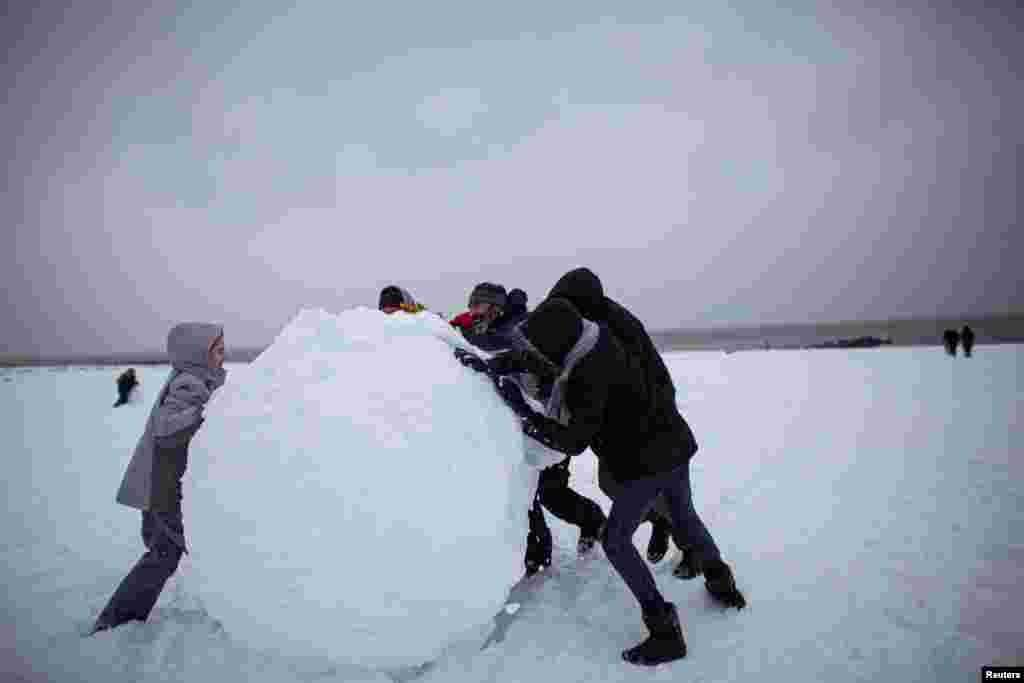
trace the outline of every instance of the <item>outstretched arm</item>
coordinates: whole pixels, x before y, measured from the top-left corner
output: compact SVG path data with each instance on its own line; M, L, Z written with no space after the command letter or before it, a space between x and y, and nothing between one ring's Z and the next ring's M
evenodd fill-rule
M581 454L591 443L600 430L602 425L608 390L607 384L599 379L590 381L584 376L577 376L572 378L565 400L570 402L570 416L567 424L533 411L523 400L518 388L511 381L499 381L499 391L512 408L521 416L524 434L548 447L572 456Z

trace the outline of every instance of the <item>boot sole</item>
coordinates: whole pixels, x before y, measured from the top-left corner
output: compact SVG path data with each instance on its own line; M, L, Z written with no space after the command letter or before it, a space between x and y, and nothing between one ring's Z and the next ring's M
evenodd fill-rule
M652 667L680 660L686 657L687 652L684 650L681 654L675 655L671 657L654 660L641 657L630 657L627 650L622 652L622 659L628 663L640 666Z

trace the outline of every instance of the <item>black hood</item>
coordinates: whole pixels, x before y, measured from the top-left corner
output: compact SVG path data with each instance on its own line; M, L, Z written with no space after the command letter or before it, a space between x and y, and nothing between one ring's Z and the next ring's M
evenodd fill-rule
M583 267L569 271L559 279L549 294L549 298L564 298L571 302L583 317L593 321L603 321L607 316L607 306L602 284L597 275L587 268Z
M566 357L579 340L583 332L583 322L579 312L568 300L559 298L549 298L540 304L526 319L521 328L523 334L529 342L549 360L559 366L563 365Z

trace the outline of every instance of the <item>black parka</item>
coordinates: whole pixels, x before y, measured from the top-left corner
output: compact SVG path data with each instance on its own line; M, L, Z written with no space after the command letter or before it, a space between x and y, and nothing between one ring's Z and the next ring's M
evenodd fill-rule
M653 476L671 471L688 460L695 450L688 428L672 404L663 406L665 398L654 398L648 388L642 371L628 363L623 346L603 323L599 323L598 342L572 369L568 376L565 399L569 414L568 425L536 413L525 421L526 433L551 447L571 455L579 455L589 446L617 480L626 481Z
M672 431L679 431L689 458L696 453L698 447L691 429L679 413L675 400L675 386L665 363L641 321L619 303L605 296L600 279L588 268L577 268L563 275L550 292L549 298L563 298L569 300L585 318L606 325L611 333L621 344L625 354L625 363L634 371L642 375L647 395L647 403L653 428L662 428ZM596 454L605 444L598 442L593 449Z

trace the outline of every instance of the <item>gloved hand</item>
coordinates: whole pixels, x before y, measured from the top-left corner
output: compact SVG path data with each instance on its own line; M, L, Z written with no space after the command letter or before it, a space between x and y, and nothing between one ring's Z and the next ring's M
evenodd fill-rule
M501 377L496 380L496 387L499 394L507 405L519 416L525 418L532 417L533 412L525 400L520 389L516 383L505 377Z
M494 356L487 361L487 365L491 371L500 376L522 372L524 371L524 352L520 351L508 351Z
M559 369L547 360L528 350L516 350L498 354L486 362L493 372L499 375L504 375L524 372L536 375L542 383L552 381L559 375Z
M472 353L460 348L455 348L454 354L461 364L478 372L488 374L492 374L490 369L486 361Z

